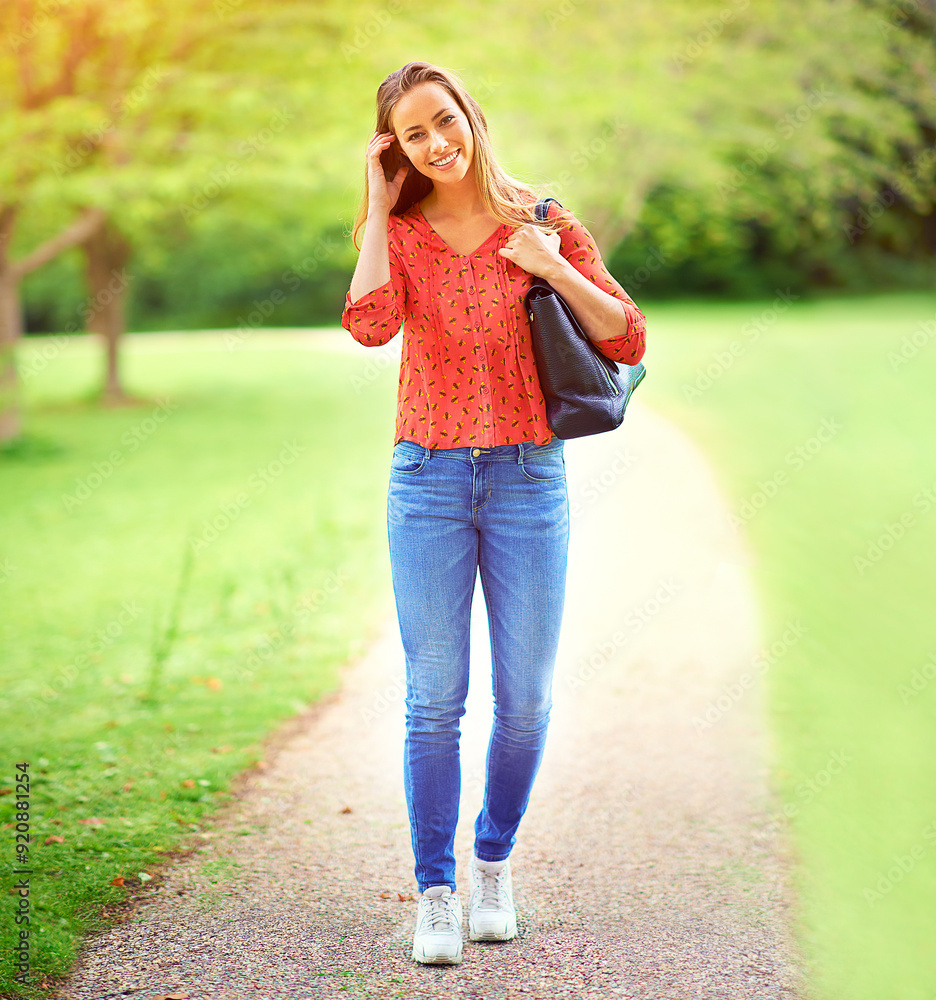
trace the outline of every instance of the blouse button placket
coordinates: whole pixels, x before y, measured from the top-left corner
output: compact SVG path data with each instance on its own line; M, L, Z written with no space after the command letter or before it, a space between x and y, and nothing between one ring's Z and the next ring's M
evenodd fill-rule
M489 383L490 363L481 319L482 315L477 289L478 282L474 270L476 263L484 268L484 255L476 255L477 260L473 257L465 258L467 278L466 294L469 302L468 309L473 312L472 325L476 346L475 355L478 361L479 373L478 379L482 413L489 413L491 409L491 391ZM484 446L489 447L494 445L494 429L490 422L485 421L482 432Z

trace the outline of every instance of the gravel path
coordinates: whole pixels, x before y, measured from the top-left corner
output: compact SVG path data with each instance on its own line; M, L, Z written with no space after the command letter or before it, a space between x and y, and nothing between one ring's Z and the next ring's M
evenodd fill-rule
M390 596L384 632L362 659L346 668L343 688L271 742L268 768L249 774L198 853L176 865L130 920L90 939L59 997L80 1000L118 995L143 1000L176 993L196 1000L354 997L449 998L805 998L806 980L788 933L794 913L777 804L768 793L761 687L722 701L722 716L702 731L697 719L751 665L761 639L744 556L707 467L687 439L636 401L620 431L566 443L573 520L566 611L554 692L555 704L545 758L512 858L520 934L512 943L466 943L462 965L423 967L410 960L415 884L402 784L403 656ZM490 671L484 604L479 581L474 604L471 690L463 730L463 804L457 846L463 903L473 820L480 807L483 759L491 718Z

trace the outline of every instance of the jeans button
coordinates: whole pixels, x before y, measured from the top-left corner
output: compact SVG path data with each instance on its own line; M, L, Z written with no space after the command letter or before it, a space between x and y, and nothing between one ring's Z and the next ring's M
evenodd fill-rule
M474 448L472 451L472 456L477 457L481 454L481 450L478 448Z

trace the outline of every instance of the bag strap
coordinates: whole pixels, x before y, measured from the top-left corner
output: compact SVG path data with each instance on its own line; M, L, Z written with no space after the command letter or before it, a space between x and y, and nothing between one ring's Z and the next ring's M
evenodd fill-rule
M548 217L548 208L549 202L555 202L560 209L562 207L558 200L552 197L546 197L537 201L534 210L534 214L537 221L545 221Z

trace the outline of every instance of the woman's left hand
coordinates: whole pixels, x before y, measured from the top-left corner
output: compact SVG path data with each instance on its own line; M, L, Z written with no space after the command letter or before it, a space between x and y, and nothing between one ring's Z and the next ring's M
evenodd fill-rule
M531 274L548 279L550 273L554 273L557 267L562 267L565 262L559 251L561 240L558 233L544 233L534 225L526 224L517 228L509 238L504 248L497 250L500 255L510 260Z

